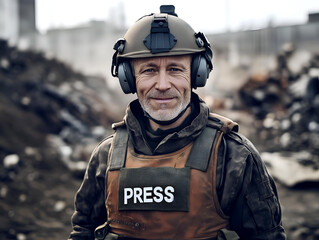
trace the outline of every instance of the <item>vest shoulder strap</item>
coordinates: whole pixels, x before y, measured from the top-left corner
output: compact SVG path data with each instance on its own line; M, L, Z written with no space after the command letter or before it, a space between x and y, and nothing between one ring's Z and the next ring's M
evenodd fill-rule
M209 116L209 120L210 120L208 124L210 126L218 129L224 133L225 134L227 134L232 131L237 132L239 131L239 127L238 123L235 122L228 118L215 113L210 113Z
M112 145L113 145L112 148L110 160L109 170L117 170L123 167L124 167L126 157L128 142L128 135L126 127L124 121L118 123L112 124L112 128L116 131L115 134Z
M185 166L205 172L207 170L210 159L211 151L214 144L214 141L216 137L217 130L218 129L209 127L205 127L202 132L196 139L190 153Z
M198 137L195 141L188 158L185 166L202 171L206 171L208 167L211 152L217 131L217 128L206 127ZM125 162L128 144L128 133L125 125L121 125L114 128L116 132L113 141L112 151L111 152L109 169L110 171L114 170L118 170L125 166Z
M226 134L232 131L238 131L238 124L227 118L216 114L210 113L209 117L209 121L207 127L203 129L202 133L197 137L192 148L188 159L185 166L202 171L207 171L208 166L212 150L216 136L218 130L219 130ZM117 170L125 166L125 162L128 143L128 133L124 121L117 123L112 125L112 128L116 131L113 142L113 147L110 160L110 170Z
M209 113L209 120L207 126L195 141L186 164L186 166L203 171L207 170L214 143L216 137L217 131L221 131L223 134L227 134L232 131L238 132L238 124L235 122L227 118L220 115L213 113ZM214 146L217 148L220 146Z

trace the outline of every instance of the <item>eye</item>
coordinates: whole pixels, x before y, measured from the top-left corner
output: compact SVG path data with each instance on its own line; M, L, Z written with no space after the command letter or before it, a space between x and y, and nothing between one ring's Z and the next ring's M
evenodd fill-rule
M141 72L144 73L151 73L155 71L155 69L153 68L149 68L145 69Z
M170 71L177 72L177 71L181 71L181 69L174 67L170 68Z

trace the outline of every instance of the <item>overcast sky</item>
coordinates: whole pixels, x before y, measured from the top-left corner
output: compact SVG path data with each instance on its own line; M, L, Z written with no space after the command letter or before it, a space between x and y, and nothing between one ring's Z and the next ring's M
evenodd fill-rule
M146 14L155 12L159 12L159 6L163 4L171 4L175 5L177 14L191 25L195 31L202 31L205 33L211 33L222 32L228 30L234 31L248 29L255 29L267 26L271 22L275 25L300 24L306 22L308 17L308 12L319 12L319 0L222 0L173 0L169 1L165 0L36 0L36 9L37 13L36 18L38 30L44 31L50 28L65 27L70 27L93 20L116 20L118 24L126 27L132 25L137 19ZM118 17L122 12L118 10L122 8L125 19L125 23L119 23Z

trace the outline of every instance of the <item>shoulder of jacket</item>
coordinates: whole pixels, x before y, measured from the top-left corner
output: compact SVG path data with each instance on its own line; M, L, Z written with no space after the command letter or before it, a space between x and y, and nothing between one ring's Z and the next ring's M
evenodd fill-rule
M221 115L214 113L209 113L208 120L209 118L208 125L209 126L210 126L218 129L223 132L223 133L228 134L231 132L238 132L239 128L239 124L230 119Z
M247 152L249 152L253 154L254 155L259 155L258 151L251 141L245 136L243 134L239 133L239 124L234 121L228 118L218 114L214 113L210 113L209 115L209 119L208 126L214 127L218 129L224 133L224 136L226 140L231 141L233 142L232 146L235 147L235 145L240 148L245 148Z
M112 124L112 129L115 130L120 127L126 127L125 122L123 119L122 121L118 122Z
M232 132L228 134L227 135L226 140L234 142L237 146L241 146L247 150L250 153L254 156L259 156L259 152L255 146L247 137L240 133L236 132Z
M94 152L101 151L99 150L105 149L106 146L107 148L108 149L112 142L114 138L114 133L110 135L101 140L96 146L94 150Z

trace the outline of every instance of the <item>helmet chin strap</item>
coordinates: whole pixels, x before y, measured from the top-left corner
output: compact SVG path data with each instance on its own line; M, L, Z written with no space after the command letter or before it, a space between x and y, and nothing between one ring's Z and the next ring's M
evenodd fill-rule
M175 122L185 113L187 109L191 104L192 103L188 103L188 104L183 111L182 111L174 118L170 120L167 120L163 121L155 119L152 117L143 109L144 115L151 120L160 125L169 125Z

